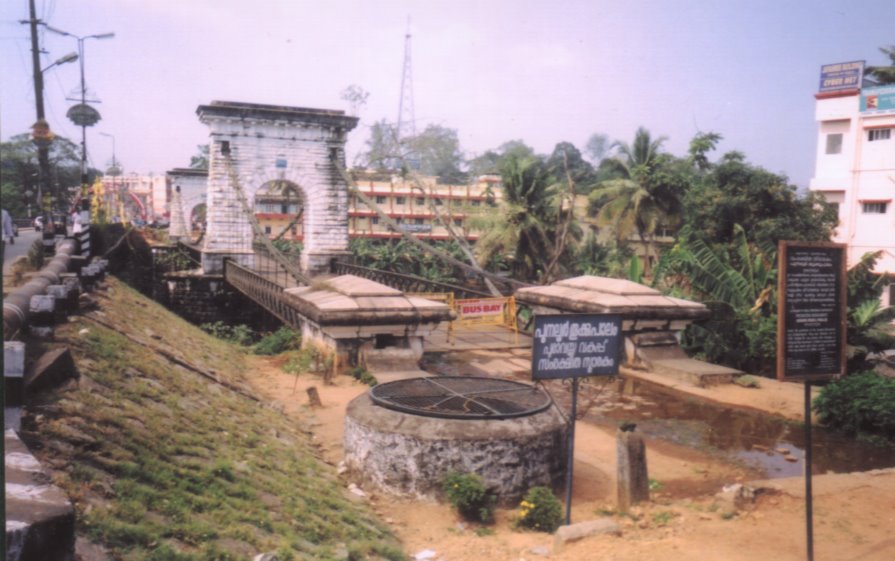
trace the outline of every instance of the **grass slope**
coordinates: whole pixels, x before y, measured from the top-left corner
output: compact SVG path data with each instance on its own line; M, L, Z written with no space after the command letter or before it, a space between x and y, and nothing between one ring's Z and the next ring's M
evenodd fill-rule
M365 507L347 500L332 468L318 460L307 432L275 410L248 397L244 356L234 347L214 339L112 278L98 297L101 308L57 329L57 339L71 348L81 374L80 382L42 396L25 421L25 438L39 458L54 469L53 480L67 492L76 506L79 534L105 546L115 559L173 561L250 559L259 552L277 551L281 559L404 559L396 541ZM197 370L217 379L219 383L198 374Z

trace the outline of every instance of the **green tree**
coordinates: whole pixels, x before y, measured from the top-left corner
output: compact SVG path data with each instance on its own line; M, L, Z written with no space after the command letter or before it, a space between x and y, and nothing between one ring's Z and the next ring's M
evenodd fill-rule
M556 217L549 172L541 159L513 154L502 161L501 170L504 197L499 206L473 218L473 225L484 232L475 247L481 262L490 262L496 254L504 254L511 265L514 277L521 280L534 280L542 272L551 252L551 233Z
M654 283L677 295L695 299L706 304L712 312L710 318L703 324L692 324L684 333L682 344L686 350L711 362L723 364L749 372L768 375L774 371L776 351L776 247L750 243L743 228L735 224L732 242L724 248L712 247L699 238L688 234L686 226L673 249L665 254L656 269Z
M702 172L707 171L711 166L707 156L708 152L713 151L716 147L718 142L723 138L720 134L711 132L699 133L691 140L688 151L689 155L689 160L696 169Z
M4 204L6 204L6 192L17 194L24 205L30 203L35 212L39 205L37 198L39 179L37 148L28 132L11 137L8 141L0 143L0 172L2 172L2 183L11 185L4 190ZM56 136L49 148L49 176L44 184L48 188L42 194L51 201L52 208L67 212L69 204L68 188L80 186L80 146L64 137ZM87 168L88 182L93 182L99 173L97 169Z
M557 183L568 182L569 176L576 186L576 193L586 194L593 188L596 178L594 167L585 159L580 151L572 144L568 142L560 142L555 147L552 153L546 162L547 167Z
M366 150L359 154L355 165L381 170L394 169L398 157L397 138L397 131L395 125L383 119L373 124L370 129L370 135L366 142Z
M589 197L589 211L595 215L600 226L613 226L619 240L627 239L635 231L646 249L645 272L648 277L651 271L651 259L655 254L653 247L657 230L661 226L676 227L680 222L683 210L681 201L689 183L685 171L673 157L660 152L665 137L653 139L647 130L642 127L637 130L633 144L617 142L618 155L607 167L620 177L602 181Z
M895 84L895 44L888 47L882 47L878 50L889 58L890 65L886 66L867 66L866 73L873 76L874 79L882 85Z
M193 169L208 169L209 165L209 144L203 144L201 145L197 145L197 151L195 155L191 156L189 167Z
M406 140L408 156L404 159L408 159L412 168L418 169L420 174L437 177L441 183L454 184L465 181L465 175L461 169L463 162L457 130L437 125L428 125L423 132L412 138Z
M684 205L687 210L685 221L689 226L688 235L697 237L709 244L724 248L734 242L735 226L739 225L749 233L751 239L759 246L776 246L779 240L816 241L827 241L838 220L834 208L813 192L801 197L797 193L796 187L788 183L787 178L748 164L741 153L728 153L685 193Z
M608 158L615 143L611 143L607 135L600 133L594 133L589 138L585 146L585 151L591 163L598 166L603 160Z

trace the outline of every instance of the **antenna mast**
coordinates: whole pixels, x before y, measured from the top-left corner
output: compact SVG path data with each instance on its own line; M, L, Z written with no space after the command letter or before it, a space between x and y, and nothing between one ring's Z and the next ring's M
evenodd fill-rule
M411 46L410 19L408 16L407 26L407 30L405 34L404 56L399 106L396 133L398 144L402 141L416 136L413 94L413 85L411 51Z

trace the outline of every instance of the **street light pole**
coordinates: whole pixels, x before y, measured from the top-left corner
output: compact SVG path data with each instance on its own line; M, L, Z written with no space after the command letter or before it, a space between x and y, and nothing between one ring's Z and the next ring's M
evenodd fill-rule
M80 101L82 107L86 106L87 101L86 96L85 65L84 42L87 39L108 39L116 36L113 32L80 36L43 24L47 30L63 36L71 37L76 39L78 43L78 53L80 60ZM93 122L88 125L83 119L80 124L82 131L82 136L81 143L82 149L80 166L80 170L82 190L82 196L85 196L87 191L87 154L86 131L86 126L92 126Z

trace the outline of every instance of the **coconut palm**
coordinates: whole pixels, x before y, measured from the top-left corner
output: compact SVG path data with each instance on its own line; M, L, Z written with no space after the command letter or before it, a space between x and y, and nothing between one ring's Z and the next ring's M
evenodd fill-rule
M617 178L604 181L589 195L589 211L596 214L598 226L613 226L619 240L627 239L635 231L646 249L645 274L650 275L650 256L654 254L653 247L656 232L660 225L677 226L682 214L681 195L683 190L684 180L675 168L674 158L660 152L666 137L652 139L649 131L642 127L636 131L633 143L629 145L623 142L614 143L618 155L611 161Z
M525 280L535 279L542 270L551 253L550 225L554 223L555 212L550 177L545 165L537 157L514 155L508 156L501 164L503 199L497 208L487 208L487 212L473 219L473 226L485 232L475 246L481 262L489 262L497 253L509 256L515 278Z

